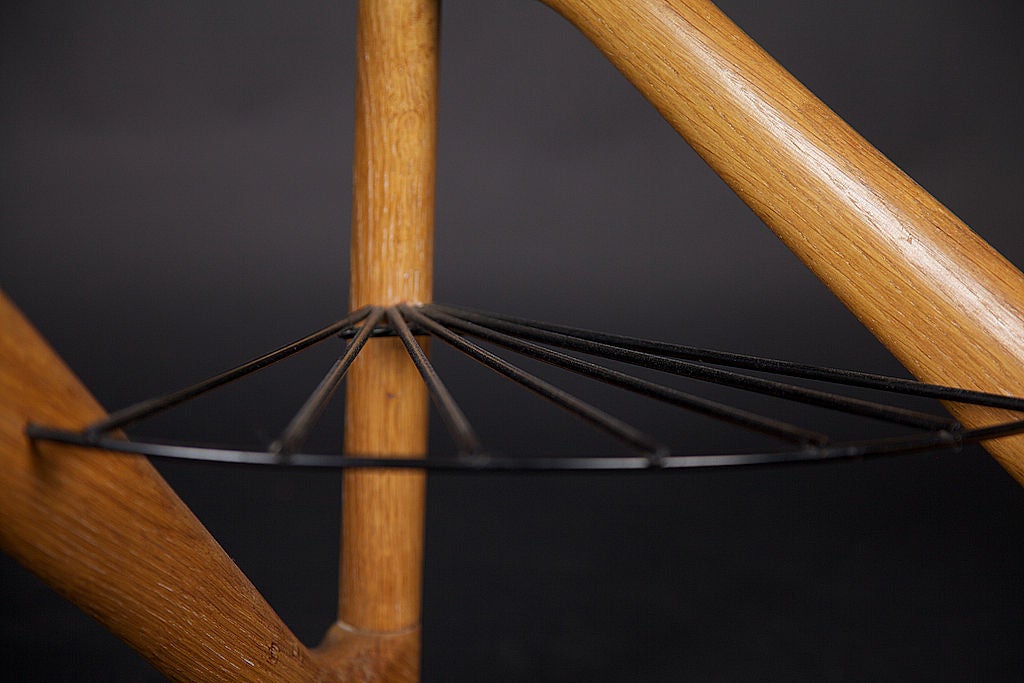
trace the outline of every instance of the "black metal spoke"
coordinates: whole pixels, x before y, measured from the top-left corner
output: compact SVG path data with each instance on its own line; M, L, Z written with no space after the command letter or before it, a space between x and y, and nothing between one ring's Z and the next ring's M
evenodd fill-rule
M512 323L544 331L560 333L572 337L667 357L726 366L798 378L815 380L912 396L1020 411L1024 411L1024 398L925 383L916 380L820 366L691 346L596 331L564 325L529 320L514 316L449 305L431 304L428 308L448 311L467 320L480 317Z
M354 360L372 334L373 330L384 314L384 308L372 307L364 323L348 345L345 352L334 364L287 426L279 440L272 444L269 451L287 456L300 449L312 428L319 419Z
M720 420L745 428L768 434L790 442L824 444L828 440L826 435L699 397L600 366L499 332L457 319L431 307L425 312L428 317L450 327L457 326L473 336L487 340L519 353L542 360L556 366L590 377Z
M161 412L273 364L328 338L356 324L368 315L371 307L363 307L351 313L344 318L309 335L219 374L167 395L140 402L115 412L86 428L87 433L96 436Z
M958 429L958 423L951 418L850 397L705 366L688 361L665 357L578 338L489 317L472 314L462 314L452 311L455 317L484 326L564 348L674 374L829 409L877 419L916 428L939 430ZM445 312L446 308L438 306L437 310Z
M419 325L458 350L565 409L578 415L604 431L643 451L650 453L664 453L667 448L639 430L537 377L517 367L460 336L408 306L402 306L403 313L409 318L415 320Z
M442 418L457 447L460 454L473 454L482 450L482 445L466 417L436 372L422 348L417 341L398 308L392 306L387 312L389 321L398 334L421 375Z
M997 438L1024 433L1024 420L1017 421L964 431L962 437L965 441L976 442L981 442Z

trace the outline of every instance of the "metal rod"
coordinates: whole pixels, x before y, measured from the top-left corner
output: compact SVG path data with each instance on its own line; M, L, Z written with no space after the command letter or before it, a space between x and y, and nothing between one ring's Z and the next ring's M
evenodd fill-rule
M471 323L461 321L430 306L424 313L432 319L450 326L456 325L470 334L503 346L518 353L539 359L561 368L609 383L616 386L748 429L771 435L790 442L823 444L829 440L826 435L696 396L619 372Z
M830 409L882 420L911 427L935 430L957 430L960 424L948 417L934 415L789 384L699 365L694 363L577 338L560 333L546 331L515 323L473 314L452 311L455 317L496 329L514 333L527 338L565 348L700 380ZM437 306L438 310L449 311L444 306Z
M962 436L965 440L973 442L982 442L1017 434L1024 433L1024 420L995 425L963 431Z
M576 414L600 429L643 451L653 454L667 452L667 448L646 434L622 421L487 351L406 305L401 305L401 309L404 316L413 320L436 336L460 351L563 408Z
M287 456L269 452L200 447L165 443L128 441L107 436L90 438L83 434L29 424L25 433L32 440L56 442L96 450L101 454L107 452L144 455L157 458L265 466L345 469L402 469L450 472L646 471L700 469L823 462L908 454L931 450L956 450L966 443L959 435L946 432L931 433L918 436L834 444L822 447L812 446L784 451L697 455L669 455L656 459L647 456L619 457L574 456L570 457L516 457L481 453L439 458L421 458L297 453ZM1023 421L1002 437L1024 432Z
M285 456L290 455L299 449L305 441L310 431L320 417L352 363L372 334L374 328L380 320L384 312L380 307L371 307L368 317L348 346L343 354L334 364L284 430L280 439L270 446L270 451Z
M818 366L777 359L767 358L596 331L564 325L530 320L518 317L445 304L432 306L450 311L463 317L477 315L578 338L662 356L727 366L799 378L816 380L906 395L1020 411L1024 411L1024 398L925 383L915 380L870 373Z
M388 320L405 346L429 390L431 397L456 445L460 454L473 454L482 450L482 445L468 420L438 375L423 349L416 340L401 313L396 307L388 307L387 312Z
M364 306L354 311L344 318L307 336L219 374L167 395L143 401L117 411L102 420L86 427L85 432L90 435L95 436L123 427L130 423L158 413L273 364L323 340L336 334L340 331L357 323L369 313L370 308Z

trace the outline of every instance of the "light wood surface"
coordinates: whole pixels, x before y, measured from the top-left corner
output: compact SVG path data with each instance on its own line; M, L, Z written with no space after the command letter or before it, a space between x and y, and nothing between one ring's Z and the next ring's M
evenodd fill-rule
M915 376L925 381L1013 395L1024 393L1024 277L1020 272L816 98L711 3L704 0L544 0L585 33L634 84L722 178ZM1024 436L989 442L986 447L1017 480L1024 484ZM1014 415L987 408L951 406L952 412L969 428L1010 420Z
M82 428L105 413L14 306L0 293L0 454L0 547L56 590L110 629L166 675L177 680L206 681L324 680L325 673L196 518L143 457L104 453L47 443L31 444L23 434L28 421L71 429Z
M360 3L357 45L357 79L350 307L431 300L436 125L438 10L437 0L365 0ZM421 602L425 476L422 472L350 471L344 474L339 612L342 634L348 629L365 634L409 634L405 641L418 640ZM345 436L345 453L364 455L424 456L427 448L428 394L399 339L371 339L350 370L347 385ZM415 679L415 661L397 668L377 657L390 680Z

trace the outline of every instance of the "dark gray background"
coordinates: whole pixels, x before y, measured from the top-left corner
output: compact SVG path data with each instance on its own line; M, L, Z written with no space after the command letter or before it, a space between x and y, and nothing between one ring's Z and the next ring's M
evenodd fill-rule
M983 452L836 465L662 476L435 477L430 480L424 646L424 680L932 679L1019 680L1024 670L1024 494ZM179 386L332 321L345 308L352 113L353 3L7 2L0 8L0 282L106 406L114 407ZM436 261L437 299L583 325L826 364L897 373L898 367L583 38L541 4L451 1L444 5ZM1022 11L1018 2L893 0L846 3L722 0L723 9L862 133L1015 262L1024 263L1021 223ZM161 470L302 639L315 644L333 619L340 476L161 463ZM141 659L7 558L0 559L0 660L36 680L143 680L157 677ZM272 438L330 359L322 352L151 427L155 434L258 443ZM488 442L512 452L577 445L596 452L615 448L439 350L436 357ZM728 447L732 436L712 426L621 403L624 413L701 448ZM324 429L314 446L336 448L341 430ZM620 405L600 390L595 400Z

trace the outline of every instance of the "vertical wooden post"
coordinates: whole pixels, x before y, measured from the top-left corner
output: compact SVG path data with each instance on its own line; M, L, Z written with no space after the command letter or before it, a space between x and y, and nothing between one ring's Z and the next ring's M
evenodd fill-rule
M353 213L351 255L351 307L430 301L432 286L432 243L435 163L438 14L438 0L361 0L359 7ZM418 631L420 616L425 478L422 472L351 471L344 474L339 609L340 627L361 634L398 634ZM428 396L421 380L398 339L372 339L348 373L345 448L348 454L384 456L422 456L426 453Z

